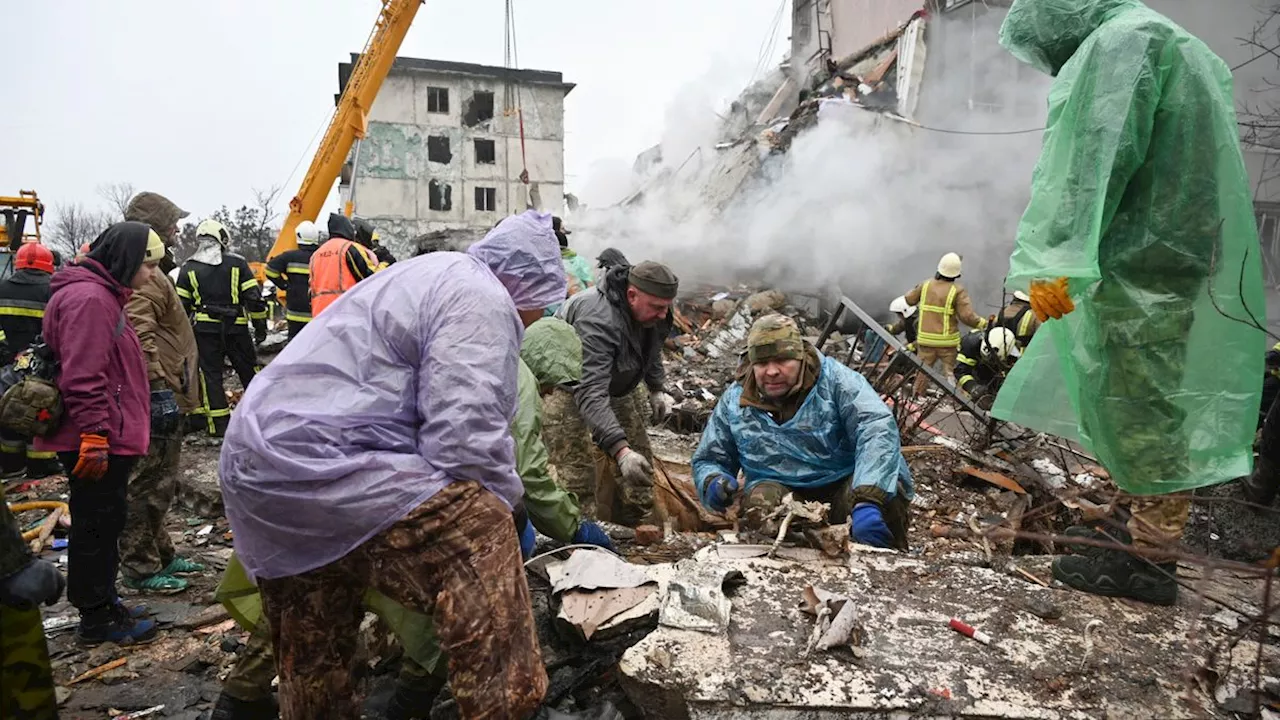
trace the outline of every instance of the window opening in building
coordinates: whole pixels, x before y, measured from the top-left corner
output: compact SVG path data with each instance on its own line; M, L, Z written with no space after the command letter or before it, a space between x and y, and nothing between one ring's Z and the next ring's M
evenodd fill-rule
M475 210L480 211L489 212L496 211L496 188L475 187Z
M474 139L475 162L478 164L492 164L496 163L496 146L494 140L480 139Z
M452 158L450 147L449 137L443 136L429 136L427 144L428 156L428 161L446 164L450 163Z
M428 183L429 199L429 209L433 211L451 211L451 186L433 179Z
M428 87L427 91L428 95L428 112L433 113L449 113L449 92L447 88L435 87Z
M490 120L494 117L494 93L490 91L476 91L467 106L464 119L465 125L472 126Z

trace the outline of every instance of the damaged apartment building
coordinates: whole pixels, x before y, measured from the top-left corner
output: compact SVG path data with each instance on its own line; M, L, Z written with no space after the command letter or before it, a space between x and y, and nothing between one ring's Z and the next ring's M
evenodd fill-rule
M366 136L353 147L338 188L344 202L353 198L356 214L375 223L385 243L401 256L413 254L418 239L425 236L454 238L460 243L482 234L504 217L531 207L558 214L562 209L564 193L564 98L575 86L564 81L562 73L426 59L397 57L369 114ZM353 54L351 62L339 64L339 90L345 86L358 56Z

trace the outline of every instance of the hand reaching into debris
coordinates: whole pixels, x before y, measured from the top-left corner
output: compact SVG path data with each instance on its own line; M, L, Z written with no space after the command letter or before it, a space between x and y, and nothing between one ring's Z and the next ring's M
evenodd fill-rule
M519 536L519 541L522 557L527 560L531 557L534 551L536 542L536 534L531 522L526 518L522 527L518 528Z
M53 564L44 560L34 559L16 573L0 581L0 603L12 607L23 609L42 603L53 605L61 596L65 588L66 582L65 578Z
M652 414L652 421L656 424L660 424L669 416L675 405L675 401L672 395L665 392L659 391L650 395L650 402Z
M1052 281L1041 280L1033 281L1030 286L1030 303L1039 321L1043 322L1051 318L1058 319L1071 312L1076 308L1068 293L1068 278L1060 277Z
M607 533L597 524L583 519L579 524L572 539L574 544L588 544L615 551L616 549Z
M714 511L723 513L733 501L734 497L739 489L738 479L722 473L714 473L706 478L702 500L703 504L708 508Z
M884 520L880 506L870 502L864 502L856 505L851 514L851 537L855 542L876 547L887 548L893 547L893 536Z
M653 482L652 467L642 454L625 447L618 456L617 461L623 482L629 487L638 488L651 486Z

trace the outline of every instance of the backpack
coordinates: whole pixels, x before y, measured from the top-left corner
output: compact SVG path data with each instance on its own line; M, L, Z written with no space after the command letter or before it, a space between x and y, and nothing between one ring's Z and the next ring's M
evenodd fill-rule
M58 366L49 347L38 338L29 348L18 355L14 361L0 370L0 428L27 437L45 437L54 433L60 425L63 413L63 404L60 392L55 384Z

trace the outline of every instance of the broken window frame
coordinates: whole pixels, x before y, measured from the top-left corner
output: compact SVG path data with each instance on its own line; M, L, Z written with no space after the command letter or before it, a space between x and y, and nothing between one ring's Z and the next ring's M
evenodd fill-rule
M496 141L485 138L473 138L473 147L474 157L476 165L491 165L496 164ZM488 148L487 159L482 159L481 147L484 146Z
M436 136L428 136L427 141L427 157L428 161L447 165L451 163L452 157L450 138L445 135L440 135ZM443 142L443 148L440 147Z
M475 189L475 209L479 212L497 212L497 201L496 192L497 188L491 187L477 186Z
M427 112L435 114L449 114L449 88L445 87L428 86L427 91Z
M429 210L439 212L450 212L452 209L451 196L451 186L447 183L442 182L437 179L431 179L428 184L428 200Z
M496 100L495 92L488 90L476 90L464 109L464 125L472 127L493 119ZM487 96L487 107L481 105L481 100Z

